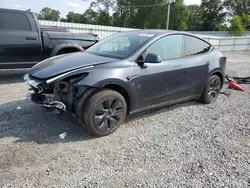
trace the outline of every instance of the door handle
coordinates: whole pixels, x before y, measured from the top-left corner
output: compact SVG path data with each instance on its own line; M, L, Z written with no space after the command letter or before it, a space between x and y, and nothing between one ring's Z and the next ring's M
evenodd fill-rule
M36 37L32 37L26 36L25 39L28 40L36 40L38 38Z

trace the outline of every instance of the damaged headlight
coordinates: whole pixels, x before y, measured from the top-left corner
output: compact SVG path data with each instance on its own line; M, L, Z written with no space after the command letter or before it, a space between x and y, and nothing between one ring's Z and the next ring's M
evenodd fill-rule
M64 79L64 81L65 81L71 84L75 84L83 79L88 76L88 73L83 73L81 74L77 74Z
M85 69L93 68L93 66L87 66L89 67L78 68L80 69L70 71L57 76L46 81L47 85L48 84L52 83L58 80L60 81L61 80L65 80L66 78L70 78L75 77L73 78L78 78L78 76L83 79L85 77L89 74L87 73L78 73L77 75L77 72L79 72ZM71 75L73 76L68 76ZM83 76L83 78L82 77L80 76Z

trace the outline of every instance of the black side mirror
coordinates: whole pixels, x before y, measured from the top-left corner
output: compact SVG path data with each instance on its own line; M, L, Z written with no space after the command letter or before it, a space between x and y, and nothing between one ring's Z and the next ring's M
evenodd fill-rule
M145 61L145 63L161 63L161 59L160 56L157 55L152 53L150 53L146 56Z

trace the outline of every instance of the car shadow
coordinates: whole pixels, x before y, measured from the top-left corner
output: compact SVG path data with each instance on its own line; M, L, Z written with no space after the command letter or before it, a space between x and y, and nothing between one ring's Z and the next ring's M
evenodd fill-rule
M69 114L66 113L62 115L55 114L27 100L21 100L0 105L0 138L13 138L17 142L34 142L38 144L49 144L69 142L86 141L86 140L95 139L96 137L90 135L86 132L81 124L73 117ZM169 111L174 109L192 105L203 105L195 101L192 101L183 103L145 111L128 116L125 121L125 124L131 122L144 118ZM64 133L67 133L66 137L63 139L58 136ZM17 107L21 107L18 110Z
M11 70L5 69L7 70L1 70L0 68L0 85L6 84L19 83L24 82L23 77L28 71L29 73L29 69L17 69Z
M189 101L176 104L171 105L167 105L160 108L157 108L140 112L130 115L126 118L125 123L129 123L135 121L145 118L155 115L160 114L173 110L180 108L185 107L196 105L196 106L203 105L205 104L198 102L200 101L193 100L191 101Z
M35 142L38 144L56 143L63 142L73 142L87 140L96 138L88 135L81 125L77 120L68 114L59 115L47 110L42 107L31 102L27 100L21 100L0 105L0 138L9 137L13 138L17 142ZM58 136L64 133L67 133L66 137L62 139Z

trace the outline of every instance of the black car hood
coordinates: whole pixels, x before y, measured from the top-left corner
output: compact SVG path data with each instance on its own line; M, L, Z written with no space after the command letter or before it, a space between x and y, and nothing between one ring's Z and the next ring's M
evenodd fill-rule
M54 57L41 62L34 66L29 74L33 77L39 79L49 79L55 76L74 70L85 67L92 66L100 64L113 62L118 60L112 58L94 55L95 54L91 54L84 52L78 52L80 53L69 54L57 56Z

